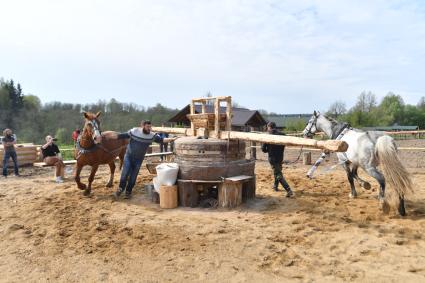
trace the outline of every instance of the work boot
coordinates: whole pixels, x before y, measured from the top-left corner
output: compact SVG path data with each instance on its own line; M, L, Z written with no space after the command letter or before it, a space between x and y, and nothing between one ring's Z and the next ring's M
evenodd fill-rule
M118 189L114 194L113 192L113 196L116 198L114 199L118 199L124 190L122 188L118 188Z
M273 188L273 190L277 192L278 191L279 181L275 181Z
M286 197L289 198L293 197L294 195L293 190L292 192L291 188L284 189L286 190Z
M130 192L126 192L124 198L125 199L131 199L132 195Z

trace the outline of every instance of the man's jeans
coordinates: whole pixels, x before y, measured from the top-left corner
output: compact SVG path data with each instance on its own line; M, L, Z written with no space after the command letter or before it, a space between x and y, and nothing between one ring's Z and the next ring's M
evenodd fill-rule
M122 190L126 190L127 194L131 194L132 190L135 185L140 168L142 164L143 160L137 159L135 159L128 154L126 154L124 158L124 162L120 180L119 188Z
M6 176L7 176L7 171L9 158L10 159L11 157L14 163L14 169L15 175L19 175L18 164L17 159L17 155L15 151L9 151L11 152L6 151L5 153L4 151L3 168L3 175Z

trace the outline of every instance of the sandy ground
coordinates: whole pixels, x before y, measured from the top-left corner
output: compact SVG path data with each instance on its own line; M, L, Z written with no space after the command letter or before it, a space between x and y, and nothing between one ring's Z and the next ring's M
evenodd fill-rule
M92 196L85 198L72 181L59 185L53 184L53 169L25 169L21 178L0 179L0 281L9 282L35 281L70 282L255 282L318 282L341 281L384 282L425 282L425 173L415 171L416 196L407 202L408 216L402 219L393 214L384 215L379 211L375 183L372 191L359 190L358 199L348 199L349 187L342 170L319 174L315 180L309 181L304 177L307 167L285 167L288 180L295 190L296 198L289 199L271 190L271 173L266 163L259 162L257 166L258 182L257 199L234 211L184 208L165 210L147 200L142 191L143 185L153 178L143 169L133 200L115 202L111 197L112 190L104 188L108 176L106 167L102 168L96 179ZM84 171L85 179L89 172Z

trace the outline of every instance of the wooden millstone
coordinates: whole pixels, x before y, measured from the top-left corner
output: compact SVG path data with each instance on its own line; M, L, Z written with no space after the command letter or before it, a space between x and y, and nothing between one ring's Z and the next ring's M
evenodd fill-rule
M175 140L175 162L179 164L179 179L190 180L201 180L212 181L219 180L223 177L228 177L242 175L254 176L255 164L255 160L246 160L246 145L244 141L215 139L211 138L207 139L198 139L194 137L183 137Z

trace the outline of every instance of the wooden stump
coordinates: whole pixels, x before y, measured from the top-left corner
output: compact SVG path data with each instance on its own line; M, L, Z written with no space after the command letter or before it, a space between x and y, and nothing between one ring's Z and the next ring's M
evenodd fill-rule
M255 175L251 180L247 180L249 181L243 183L242 190L242 201L245 202L250 199L254 199L256 195L256 180Z
M225 178L224 182L219 185L218 195L218 199L219 207L233 208L239 206L242 202L242 183L240 182L229 181Z
M312 152L304 152L303 155L303 164L306 165L310 165L312 164L311 153Z
M185 207L197 207L199 204L199 193L197 188L197 184L190 182L182 180L178 180L178 187L179 205Z
M160 207L168 209L175 208L178 206L177 187L178 186L161 186L160 189Z

